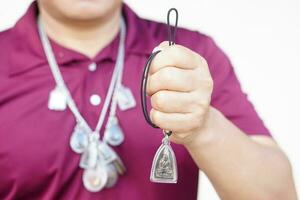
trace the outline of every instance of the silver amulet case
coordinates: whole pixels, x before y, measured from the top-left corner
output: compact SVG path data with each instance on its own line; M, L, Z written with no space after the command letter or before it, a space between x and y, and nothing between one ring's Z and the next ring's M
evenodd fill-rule
M175 155L173 150L170 144L169 137L166 133L165 136L162 140L162 143L158 149L154 157L151 170L150 179L152 182L165 183L177 183L178 176L177 171L177 164Z

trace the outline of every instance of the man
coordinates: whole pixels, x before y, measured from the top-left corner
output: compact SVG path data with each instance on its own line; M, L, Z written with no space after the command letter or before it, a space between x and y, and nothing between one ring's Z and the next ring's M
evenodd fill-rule
M198 169L204 170L222 199L251 199L274 200L279 199L292 200L296 199L296 195L289 161L274 141L242 91L229 60L210 38L202 34L183 29L177 31L176 45L170 46L165 42L167 34L166 25L141 19L120 0L39 0L31 5L27 12L14 27L0 34L1 53L0 62L0 199L153 199L196 199ZM122 84L131 90L137 103L135 107L124 111L118 110L117 115L126 138L120 146L114 147L126 166L127 171L112 188L93 193L86 190L81 181L82 171L78 166L80 156L72 151L69 146L69 139L76 122L69 109L58 111L48 109L49 94L55 86L37 29L37 17L39 16L49 38L60 70L73 98L86 121L94 128L103 105L101 99L105 98L116 59L119 38L118 34L121 15L124 17L126 25L125 60ZM155 46L162 50L154 59L151 65L147 92L151 99L151 120L162 129L173 131L171 138L177 159L179 179L177 184L166 184L150 183L149 178L152 158L162 138L162 132L149 127L144 121L139 100L139 88L144 64Z

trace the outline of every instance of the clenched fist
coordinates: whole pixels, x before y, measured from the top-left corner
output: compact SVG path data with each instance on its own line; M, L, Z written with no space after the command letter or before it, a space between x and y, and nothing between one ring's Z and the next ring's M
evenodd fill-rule
M150 68L147 89L147 93L151 98L151 102L152 108L150 112L150 116L153 123L165 130L169 130L174 131L170 139L176 143L185 144L193 140L194 137L199 134L201 129L205 124L207 114L210 107L210 103L213 86L213 81L209 71L207 63L205 59L195 52L187 48L180 45L176 45L168 46L168 42L162 42L157 48L162 51L157 55L152 62Z

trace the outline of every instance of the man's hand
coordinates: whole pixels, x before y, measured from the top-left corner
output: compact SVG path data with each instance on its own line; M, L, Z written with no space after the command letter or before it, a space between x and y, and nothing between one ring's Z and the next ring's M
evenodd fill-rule
M174 131L170 139L174 142L179 143L184 145L198 166L206 174L213 184L221 199L240 199L247 200L258 199L275 200L280 199L293 200L297 199L292 174L290 163L284 154L271 138L262 136L251 139L230 121L220 112L210 106L213 83L206 61L198 54L182 46L178 45L168 46L165 41L157 47L162 50L154 59L150 67L150 73L147 88L147 92L151 97L152 110L150 116L154 124L163 129Z
M175 143L186 144L193 140L200 132L200 130L204 125L209 108L213 86L213 82L208 67L206 60L198 54L189 49L179 45L168 46L168 42L162 42L157 48L162 50L154 59L150 67L150 71L147 88L147 92L151 97L151 101L152 109L150 113L151 121L162 129L174 131L170 139Z

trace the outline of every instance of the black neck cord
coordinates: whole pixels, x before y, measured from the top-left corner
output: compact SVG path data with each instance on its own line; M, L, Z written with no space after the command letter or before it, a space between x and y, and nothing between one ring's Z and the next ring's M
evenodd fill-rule
M157 54L161 52L161 50L159 50L154 52L153 52L147 60L147 61L144 68L142 80L141 89L141 100L142 108L145 119L149 125L150 125L154 128L160 128L154 124L151 120L148 113L147 106L147 97L146 90L148 78L148 74L149 72L150 66L154 58ZM169 46L174 45L175 43L176 31L178 23L178 13L177 9L173 8L172 8L168 10L167 18L168 32L168 36ZM173 26L170 25L170 15L173 10L175 13L175 25ZM171 135L172 131L164 131L167 135Z
M174 45L175 43L176 31L178 24L178 13L177 9L173 8L169 9L167 16L168 33L169 46ZM170 24L170 15L173 10L175 13L175 25L172 27Z

